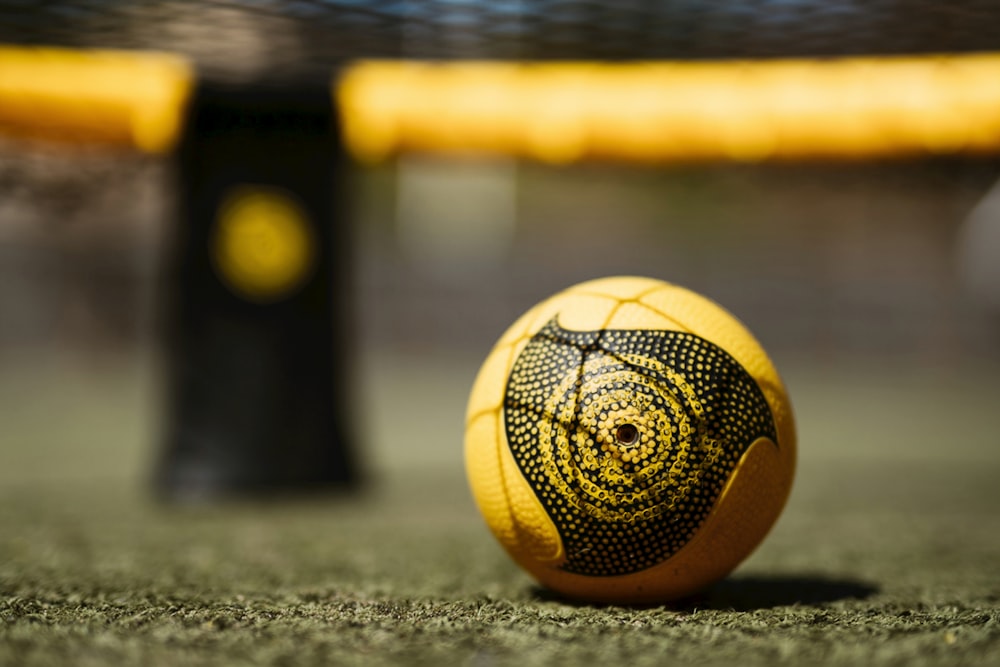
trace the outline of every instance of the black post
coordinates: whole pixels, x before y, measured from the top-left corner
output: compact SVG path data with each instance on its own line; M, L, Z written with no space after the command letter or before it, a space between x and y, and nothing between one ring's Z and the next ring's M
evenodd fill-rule
M329 78L316 81L235 87L202 83L193 97L189 120L178 153L179 219L167 273L166 295L168 400L166 438L156 474L157 487L165 497L182 500L225 495L340 487L354 483L357 474L348 441L347 348L352 320L347 314L350 243L341 176L345 164Z

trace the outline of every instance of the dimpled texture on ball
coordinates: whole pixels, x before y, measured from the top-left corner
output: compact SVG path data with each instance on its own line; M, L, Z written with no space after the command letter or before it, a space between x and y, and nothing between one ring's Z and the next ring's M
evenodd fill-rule
M542 583L568 596L586 600L624 603L665 601L693 593L727 574L757 546L779 514L790 489L795 460L794 426L785 390L767 355L743 325L715 303L686 289L647 278L617 277L582 283L546 300L525 314L502 336L483 365L471 391L466 424L466 465L473 493L489 528L514 559Z

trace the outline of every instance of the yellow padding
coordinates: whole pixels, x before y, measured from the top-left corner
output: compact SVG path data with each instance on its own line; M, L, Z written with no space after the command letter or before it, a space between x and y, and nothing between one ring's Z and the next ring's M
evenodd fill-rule
M0 48L0 132L16 136L64 140L77 142L118 144L153 153L169 150L180 135L184 111L194 79L192 67L181 58L164 54L110 51L79 51L58 49Z
M344 115L346 139L350 150L363 161L377 161L400 151L475 152L511 154L557 164L589 158L650 162L685 160L723 160L754 161L776 158L861 158L922 154L980 153L1000 150L1000 54L979 55L739 62L601 64L593 63L526 64L487 62L362 62L346 70L335 90Z

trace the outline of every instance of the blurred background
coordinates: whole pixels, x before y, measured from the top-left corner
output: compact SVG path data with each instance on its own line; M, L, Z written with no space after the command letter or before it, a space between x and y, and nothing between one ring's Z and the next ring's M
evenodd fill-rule
M580 280L614 274L647 275L684 285L721 303L754 330L786 378L799 417L802 464L816 466L832 458L882 463L902 456L932 462L956 459L998 466L1000 384L1000 193L989 194L1000 173L997 159L933 158L865 163L630 165L594 163L554 167L500 158L404 156L374 166L353 165L348 173L352 312L351 424L362 463L379 478L413 473L460 475L464 401L479 364L501 332L532 304ZM1000 22L992 3L787 1L667 2L286 1L178 3L82 0L60 3L0 2L0 43L171 50L192 58L204 78L235 83L285 72L328 71L348 57L502 58L722 58L979 51L1000 48ZM145 486L161 441L164 365L161 309L163 263L176 227L177 165L173 158L78 146L70 148L4 138L0 140L0 483L18 485L45 479L118 479Z

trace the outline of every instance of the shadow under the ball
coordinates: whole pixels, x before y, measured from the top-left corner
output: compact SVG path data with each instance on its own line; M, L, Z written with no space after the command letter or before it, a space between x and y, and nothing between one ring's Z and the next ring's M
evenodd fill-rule
M880 588L869 582L847 579L835 579L819 575L807 575L785 576L778 575L729 578L698 594L665 605L679 611L692 611L699 609L729 610L743 612L800 604L810 606L850 599L865 599L877 593ZM566 598L552 591L539 586L533 586L531 593L536 599L585 606L602 606ZM620 605L635 608L650 608L662 605Z
M727 609L737 611L750 611L797 604L808 605L819 605L849 599L866 599L879 591L878 587L870 582L847 579L835 579L819 575L807 575L785 576L770 576L729 577L702 593L682 601L679 607L687 609Z

